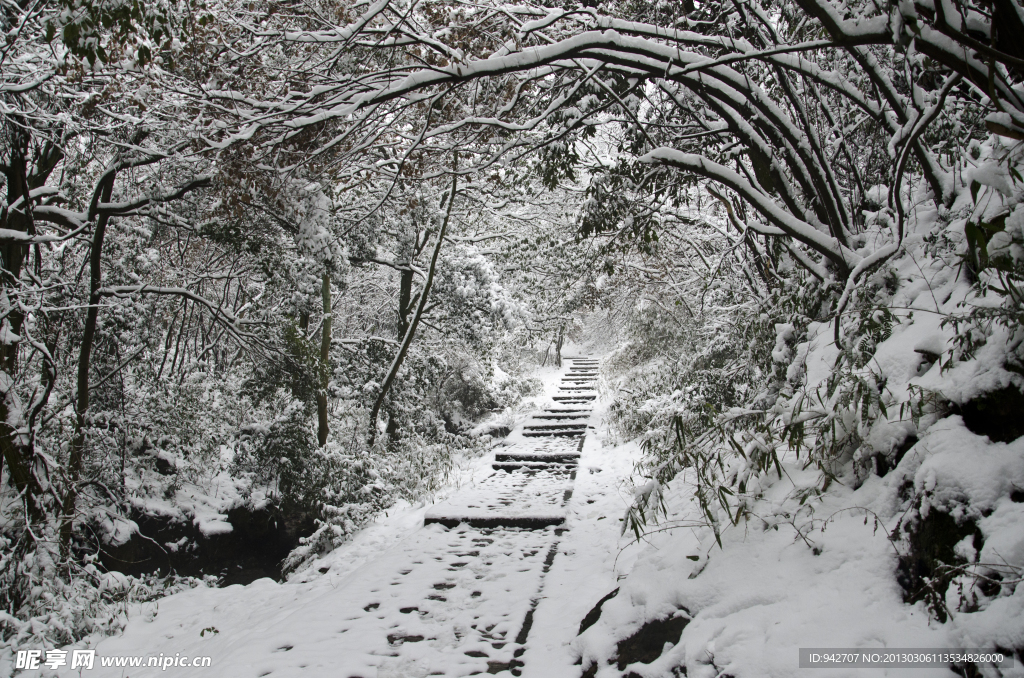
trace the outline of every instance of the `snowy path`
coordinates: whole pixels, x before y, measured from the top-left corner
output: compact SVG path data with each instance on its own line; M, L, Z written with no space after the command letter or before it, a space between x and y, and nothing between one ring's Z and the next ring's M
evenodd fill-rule
M592 434L597 361L569 360L552 405L534 414L496 449L490 475L418 515L415 525L407 515L399 536L368 530L348 549L341 547L328 574L310 581L281 584L262 579L246 587L193 590L161 601L150 620L134 618L122 636L100 642L97 655L212 656L215 675L248 678L302 676L365 678L487 675L570 676L579 671L570 645L583 614L614 585L620 511L626 505L614 486L632 469L629 456L601 459L600 444ZM96 676L193 676L211 669L97 669L89 673ZM345 554L361 563L344 568Z

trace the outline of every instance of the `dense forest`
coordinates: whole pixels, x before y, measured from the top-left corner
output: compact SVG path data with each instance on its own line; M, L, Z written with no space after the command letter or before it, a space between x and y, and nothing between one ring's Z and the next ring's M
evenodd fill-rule
M191 589L301 574L399 501L425 503L514 426L523 400L539 393L538 366L558 364L568 342L600 355L609 441L639 446L621 531L640 543L682 525L702 544L616 596L576 647L583 668L613 676L614 642L671 607L693 617L676 649L660 656L648 675L757 675L757 660L735 652L729 670L698 642L750 621L726 616L713 633L701 613L724 586L771 598L775 589L735 569L775 549L774 537L800 546L824 573L816 587L852 597L882 587L961 647L996 648L1024 659L1024 442L1024 9L1018 0L660 0L506 4L489 0L0 0L0 262L0 671L19 649L87 644L124 629L130 606ZM897 647L923 637L890 620L878 636ZM965 663L959 675L1020 675ZM817 600L781 614L812 619ZM857 553L868 554L856 574L840 575ZM822 546L830 533L848 546Z

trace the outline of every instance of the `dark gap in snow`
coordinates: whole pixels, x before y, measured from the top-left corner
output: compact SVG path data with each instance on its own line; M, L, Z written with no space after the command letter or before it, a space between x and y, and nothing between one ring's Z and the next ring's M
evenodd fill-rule
M891 466L883 472L879 468L879 475L883 476L892 468L898 466L907 453L918 441L917 436L910 434L904 440L898 447Z
M1024 410L1024 394L1016 386L1011 385L1001 389L990 392L961 405L959 411L968 429L979 435L984 435L994 442L1010 442L1024 435L1024 419L1021 415Z
M545 558L543 567L542 572L547 573L553 563L556 554L559 546L559 542L555 542L551 547L548 552Z
M648 621L632 635L617 644L616 661L617 668L621 671L631 664L638 662L648 664L660 657L665 647L666 643L677 644L685 627L689 622L689 612L682 616L672 616L664 619Z
M261 578L282 579L281 562L298 545L301 538L313 533L315 526L311 516L297 512L287 512L275 506L255 510L241 505L227 512L227 521L231 526L231 531L206 535L194 522L185 522L164 516L136 513L130 516L139 528L126 543L115 546L105 545L100 551L100 563L107 570L137 576L155 572L166 574L172 571L181 575L193 576L216 575L221 586L247 584Z
M578 634L579 635L595 624L599 620L604 603L613 598L618 594L620 588L616 588L602 598L584 617L580 624Z
M391 645L400 645L406 642L420 642L424 640L424 636L420 635L388 634L387 639Z
M965 563L964 559L956 553L955 546L968 536L973 536L973 547L978 552L982 550L984 539L974 520L966 519L959 522L951 515L933 506L926 516L903 526L909 548L908 552L900 557L896 579L904 591L904 601L908 603L925 602L938 620L944 623L947 619L946 593L957 572L955 568ZM919 498L917 508L921 509Z
M488 667L487 674L497 674L507 670L512 670L514 676L519 674L512 668L519 664L514 660L510 662L500 662L492 661L488 662Z

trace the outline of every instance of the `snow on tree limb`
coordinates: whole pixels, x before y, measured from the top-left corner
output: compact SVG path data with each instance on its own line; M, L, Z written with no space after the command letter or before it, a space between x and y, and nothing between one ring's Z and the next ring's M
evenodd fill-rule
M694 173L723 184L736 192L749 203L773 225L791 237L829 259L839 270L845 273L860 262L861 256L842 246L836 239L822 233L809 224L798 219L758 191L745 179L732 170L699 155L686 153L668 148L659 148L645 154L638 161L649 164L663 164Z

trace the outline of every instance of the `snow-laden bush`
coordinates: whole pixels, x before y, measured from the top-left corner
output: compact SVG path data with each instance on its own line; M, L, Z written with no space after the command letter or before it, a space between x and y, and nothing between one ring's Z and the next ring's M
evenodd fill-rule
M644 307L630 319L630 342L613 357L609 364L631 366L621 381L611 419L625 438L639 437L648 454L640 472L663 484L686 468L696 469L696 496L709 523L717 525L721 516L734 524L742 517L750 481L776 467L780 450L792 450L822 474L817 492L826 489L837 469L853 458L891 457L907 436L908 427L896 425L895 441L875 449L876 423L907 421L922 402L893 392L887 375L877 367L876 351L900 323L897 294L908 279L900 270L923 256L933 257L938 267L956 265L973 257L971 240L953 256L956 245L937 246L952 229L971 229L968 220L925 221L896 258L879 266L843 297L847 302L838 320L832 318L841 289L818 280L804 269L779 267L775 284L762 294L738 292L734 283L728 307L720 304L705 315L687 318L682 312L670 313L664 303ZM999 270L981 277L976 287L977 295L985 295L993 278L1004 282L996 292L1005 298L1003 305L975 304L968 313L943 315L944 323L963 327L955 340L969 344L990 317L1012 324L1014 280L1012 270ZM825 372L820 364L809 366L810 336L824 337L830 325L833 342ZM646 509L659 495L647 484L626 525L639 531L647 518ZM875 225L861 236L863 241L886 242L891 233ZM971 352L962 347L949 353L949 360L968 359ZM944 349L922 348L921 353L935 362ZM1001 235L996 244L1013 243L1013 235Z
M12 543L9 537L0 537L0 604L0 667L12 663L18 648L52 649L74 643L89 637L101 637L119 632L127 622L130 614L138 611L140 604L149 603L176 592L215 583L215 577L205 581L191 577L169 576L132 577L116 572L105 572L94 564L95 557L86 557L69 572L57 573L56 558L46 559L46 549L28 548L28 544ZM37 537L49 537L56 543L54 532L49 529Z
M871 365L876 346L888 337L896 319L888 308L894 291L893 271L886 267L864 281L843 318L839 347L831 357L830 371L824 381L808 380L809 328L827 326L828 311L836 292L799 269L793 269L765 296L732 306L725 317L714 313L678 346L679 357L668 363L663 359L639 369L626 389L639 385L639 390L618 400L613 410L624 434L639 434L649 456L640 471L660 483L668 482L685 468L695 469L695 496L707 521L717 530L722 519L735 524L742 518L757 479L778 468L780 450L792 450L822 474L818 492L828 487L838 466L851 459L879 417L885 417L897 401L887 392L885 380ZM628 516L627 526L639 533L648 519L646 511L659 494L651 485Z
M913 636L921 644L998 648L1020 657L1024 533L1020 527L1024 458L1020 408L1024 398L1024 336L1019 317L1018 218L1024 198L1020 149L992 137L967 164L956 200L948 210L921 210L907 220L905 237L894 253L846 290L825 285L795 267L785 271L772 291L703 319L673 340L678 353L632 346L617 357L628 366L613 411L622 437L638 437L648 446L636 480L635 500L623 523L658 544L605 607L610 620L580 639L585 665L611 658L592 639L606 639L612 625L630 619L628 629L682 608L687 622L680 641L653 664L650 671L686 668L689 675L741 674L755 665L781 667L789 661L751 639L773 637L776 644L813 644L811 637L849 647L894 644ZM720 352L761 365L745 390L724 397L705 358ZM895 242L893 230L871 219L861 239L877 243ZM835 596L851 613L832 620L825 602ZM700 523L693 544L670 529ZM959 667L969 675L1007 675L986 666ZM777 629L772 619L800 619ZM658 530L648 529L653 518L667 522ZM862 622L856 610L874 609Z

